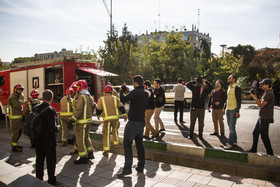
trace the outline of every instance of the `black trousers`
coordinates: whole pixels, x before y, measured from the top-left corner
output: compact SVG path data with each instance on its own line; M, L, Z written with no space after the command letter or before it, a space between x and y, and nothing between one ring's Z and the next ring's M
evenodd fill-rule
M261 134L261 138L266 149L268 155L273 155L273 152L269 137L269 124L273 121L270 119L263 119L259 118L256 124L255 128L253 132L253 140L252 151L257 152L258 141L259 139L259 134Z
M180 110L180 122L184 121L183 120L183 113L184 105L184 101L175 101L175 105L174 116L174 120L177 121L177 117L178 109Z
M36 178L43 180L44 172L44 161L46 157L47 168L48 176L48 183L50 184L54 184L56 181L55 173L56 161L56 147L54 146L50 146L47 148L39 147L37 148L36 146L36 156L37 154L36 161Z

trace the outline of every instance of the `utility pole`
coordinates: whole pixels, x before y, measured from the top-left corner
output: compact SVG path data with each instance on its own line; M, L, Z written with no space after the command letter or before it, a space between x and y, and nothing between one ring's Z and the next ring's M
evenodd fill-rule
M109 9L105 1L106 0L103 0L103 2L107 11L108 14L110 18L110 36L112 39L112 31L113 33L112 28L112 0L110 0L110 11Z

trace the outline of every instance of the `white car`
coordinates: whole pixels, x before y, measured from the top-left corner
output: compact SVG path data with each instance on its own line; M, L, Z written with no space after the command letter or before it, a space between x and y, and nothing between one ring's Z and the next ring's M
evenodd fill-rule
M173 89L173 88L175 84L165 84L160 86L164 89L165 92L166 104L174 104L175 93ZM189 90L186 86L184 97L184 105L185 107L189 107L191 102L192 94L191 90Z

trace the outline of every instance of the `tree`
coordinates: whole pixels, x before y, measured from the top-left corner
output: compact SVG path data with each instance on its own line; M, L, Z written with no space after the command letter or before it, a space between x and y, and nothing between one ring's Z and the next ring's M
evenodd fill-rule
M240 75L243 76L250 76L248 77L253 78L255 76L254 73L250 72L248 68L248 66L252 61L256 54L256 51L254 47L250 45L239 45L235 47L231 47L227 48L230 49L232 54L237 58L243 58L243 63L241 67L240 68Z
M106 41L104 41L105 45L105 47L100 49L98 52L100 56L103 61L103 64L104 70L113 72L119 74L119 77L109 80L114 84L120 84L125 80L130 80L131 78L133 66L136 62L137 61L131 58L136 57L132 54L136 50L137 40L128 30L128 29L125 23L122 32L122 34L119 38L117 32L113 26L113 33L111 38L110 33L108 33L108 37Z
M251 71L253 75L256 75L261 78L267 78L265 77L274 78L280 78L280 49L276 49L264 48L257 52L257 53L252 61L252 63L248 66L250 73Z

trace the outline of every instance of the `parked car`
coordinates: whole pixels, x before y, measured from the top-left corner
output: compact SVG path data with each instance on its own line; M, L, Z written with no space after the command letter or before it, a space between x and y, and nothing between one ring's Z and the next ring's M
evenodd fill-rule
M113 89L117 91L119 93L122 85L115 85L117 86L113 86ZM130 93L134 88L133 85L126 85L129 89Z
M173 88L175 84L163 84L165 85L161 85L165 92L166 104L174 104L175 93L173 89ZM186 86L184 97L184 105L185 107L189 107L191 102L192 94L192 93Z

